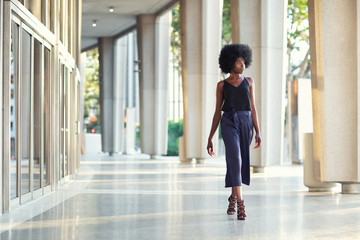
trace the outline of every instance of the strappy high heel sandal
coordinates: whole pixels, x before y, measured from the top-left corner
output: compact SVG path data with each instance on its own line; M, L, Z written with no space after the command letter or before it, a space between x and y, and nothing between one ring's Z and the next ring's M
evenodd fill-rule
M245 209L244 200L241 200L237 201L237 216L238 220L245 220L246 218Z
M235 214L235 208L236 198L232 197L232 195L230 195L230 197L228 199L229 203L228 207L227 212L228 215L232 215Z

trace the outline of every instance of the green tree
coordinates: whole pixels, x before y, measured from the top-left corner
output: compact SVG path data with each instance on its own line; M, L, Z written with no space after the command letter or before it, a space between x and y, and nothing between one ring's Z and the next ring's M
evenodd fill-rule
M308 47L309 45L309 34L308 15L308 11L307 0L288 0L287 16L288 20L287 39L288 70L287 76L287 80L290 81L307 76L310 70L310 54L309 47L308 48L304 58L300 63L294 63L294 59L292 55L297 51L299 51L301 43L306 42ZM295 76L295 71L297 73Z
M84 117L87 122L87 131L89 131L93 128L98 132L100 132L100 104L99 97L100 93L99 78L99 56L98 49L96 48L86 52L85 74L84 95ZM97 114L94 116L90 116L90 114L95 112Z
M231 20L231 5L230 0L224 0L223 5L222 24L222 45L231 44L232 42Z
M181 43L180 24L180 6L178 3L172 10L171 34L171 51L174 59L174 65L179 74L181 70Z
M183 135L183 121L181 120L178 122L176 122L168 121L168 142L167 155L170 156L178 156L179 152L178 153L179 137Z

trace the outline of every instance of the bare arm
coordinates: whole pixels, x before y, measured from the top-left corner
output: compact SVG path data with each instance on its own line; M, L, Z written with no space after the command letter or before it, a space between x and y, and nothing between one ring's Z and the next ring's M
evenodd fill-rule
M215 132L219 124L221 117L221 108L223 101L223 95L222 91L224 82L222 81L217 84L216 95L216 103L215 112L213 118L211 130L208 139L207 150L210 156L216 155L215 154L213 151L213 148L212 139Z
M256 143L254 148L256 148L260 147L261 143L261 136L259 127L258 122L257 112L255 102L255 83L253 79L249 78L248 79L248 80L250 84L250 89L251 107L251 113L253 124L254 127L256 132L255 139L255 143Z

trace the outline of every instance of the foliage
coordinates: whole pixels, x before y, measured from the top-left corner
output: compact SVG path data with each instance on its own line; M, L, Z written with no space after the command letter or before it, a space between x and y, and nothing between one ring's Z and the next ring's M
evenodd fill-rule
M170 156L178 156L179 154L178 149L179 141L179 137L183 135L183 121L181 120L178 122L176 122L168 121L168 142L167 155Z
M135 144L136 148L141 148L140 132L140 127L139 123L136 127L136 131L135 134L136 132Z
M231 44L232 42L231 20L231 5L230 0L224 0L223 5L223 9L222 28L222 45Z
M181 70L181 43L180 24L180 6L179 4L173 8L172 11L171 33L171 48L172 54L174 58L174 65L177 71L180 72Z
M300 63L294 63L292 56L293 53L300 50L300 46L302 42L306 42L309 47L309 32L308 15L308 11L307 0L288 0L287 16L288 16L287 42L288 66L288 80L292 80L295 72L298 71L298 72L295 78L300 78L305 76L310 72L309 48L304 58Z
M96 48L86 52L85 81L84 92L84 117L87 121L86 128L88 133L95 128L96 132L100 132L100 105L99 96L100 92L99 79L99 56L98 49ZM95 114L95 116L90 116L91 114ZM96 119L97 120L89 121L92 119Z

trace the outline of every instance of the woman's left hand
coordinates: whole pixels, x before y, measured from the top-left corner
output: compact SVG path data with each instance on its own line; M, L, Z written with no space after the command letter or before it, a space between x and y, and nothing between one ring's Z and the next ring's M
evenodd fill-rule
M255 145L254 149L256 149L260 147L261 143L261 138L260 134L256 134L255 137Z

